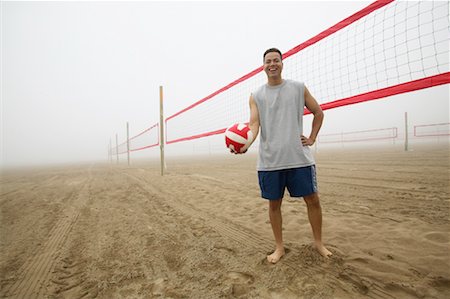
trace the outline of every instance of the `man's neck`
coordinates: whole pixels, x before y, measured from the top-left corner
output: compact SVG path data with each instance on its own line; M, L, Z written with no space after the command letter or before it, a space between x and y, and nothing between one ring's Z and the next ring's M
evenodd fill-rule
M279 85L283 83L283 79L280 77L276 78L268 78L268 85L271 86L275 86Z

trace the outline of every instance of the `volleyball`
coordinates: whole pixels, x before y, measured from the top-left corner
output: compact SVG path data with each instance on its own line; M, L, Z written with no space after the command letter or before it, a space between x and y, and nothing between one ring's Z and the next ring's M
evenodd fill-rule
M225 141L227 148L228 148L236 152L241 153L245 152L248 148L253 140L253 134L249 126L243 123L236 123L228 128L225 132Z

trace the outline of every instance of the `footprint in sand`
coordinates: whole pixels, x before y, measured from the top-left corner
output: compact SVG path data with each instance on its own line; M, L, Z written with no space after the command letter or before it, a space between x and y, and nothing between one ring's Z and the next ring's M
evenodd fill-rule
M432 282L431 285L448 291L449 289L450 291L450 279L440 276L432 278Z
M234 250L231 248L223 246L214 245L214 247L213 248L217 250L222 252L227 253L235 254L235 250Z
M165 293L165 291L167 279L163 278L158 278L153 282L151 290L152 291L152 295L157 296L163 296Z
M425 234L423 237L430 241L438 243L448 243L449 241L449 237L448 233L436 232L432 232Z
M250 285L254 282L254 278L252 275L245 273L239 272L235 272L231 271L233 272L228 272L226 276L230 280L231 284L231 289L232 295L236 296L240 296L245 294L249 292L251 290L251 286Z
M298 294L297 294L292 291L288 289L271 289L267 291L268 293L268 297L274 299L295 299L299 298Z

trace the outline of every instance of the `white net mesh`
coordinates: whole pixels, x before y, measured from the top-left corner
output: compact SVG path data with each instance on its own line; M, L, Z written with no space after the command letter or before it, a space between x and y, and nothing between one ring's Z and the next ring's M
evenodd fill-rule
M159 145L159 125L155 124L137 135L131 138L130 139L130 151L136 151L145 149L157 146Z
M309 90L321 104L357 95L424 78L449 72L449 1L394 1L353 22L344 28L328 35L319 41L284 59L283 77L286 78L306 82ZM264 72L260 71L231 86L208 97L202 102L167 119L167 142L172 143L211 135L217 133L234 123L248 121L249 117L248 99L251 92L267 81Z

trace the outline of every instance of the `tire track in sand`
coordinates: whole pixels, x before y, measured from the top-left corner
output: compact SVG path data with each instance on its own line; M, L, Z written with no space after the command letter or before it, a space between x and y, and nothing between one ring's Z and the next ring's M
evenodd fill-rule
M1 297L8 298L43 298L42 287L46 285L49 280L62 245L65 241L73 226L76 222L80 212L80 208L86 203L89 183L91 176L91 168L89 168L88 177L81 188L79 193L72 196L73 206L65 211L63 216L51 230L48 238L36 254L29 258L18 271L18 279L6 287L2 292Z
M164 202L160 202L161 205L167 205L172 209L195 219L202 219L214 230L223 236L250 247L257 251L265 251L269 253L273 250L273 242L247 229L237 225L226 219L221 219L213 215L209 215L205 212L199 210L181 201L176 200L170 192L165 192L161 189L132 174L126 173L122 173L137 182L139 187L144 191L150 194L164 194ZM300 257L285 256L284 264L295 270L299 270L299 264L301 269L300 271L308 277L316 276L320 273L330 273L326 275L327 281L323 282L323 286L332 289L334 285L339 285L342 290L346 291L350 288L357 290L360 294L369 298L394 299L394 297L384 290L383 285L377 282L372 279L361 277L352 269L343 265L342 258L337 258L337 262L332 260L331 265L329 263L317 264L313 266L304 264ZM155 197L152 199L161 201L160 197ZM262 262L265 263L265 257Z
M273 249L273 246L271 241L260 236L248 230L229 221L222 220L216 217L208 215L200 211L185 203L177 201L175 204L170 193L167 193L149 184L140 178L134 175L127 173L123 173L137 182L142 190L151 194L164 194L165 199L164 204L169 205L171 209L176 210L178 213L185 214L194 219L199 218L204 219L209 225L213 229L220 234L242 244L251 244L255 249L269 251Z

